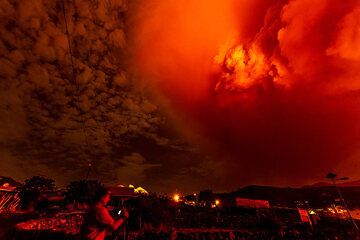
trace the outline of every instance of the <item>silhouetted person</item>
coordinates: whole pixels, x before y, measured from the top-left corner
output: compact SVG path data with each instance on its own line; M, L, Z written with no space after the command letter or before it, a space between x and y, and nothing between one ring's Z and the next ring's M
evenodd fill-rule
M106 210L106 205L109 201L111 196L110 192L106 189L100 189L95 196L95 202L88 209L84 218L84 221L81 227L80 232L81 239L86 240L104 240L106 235L106 230L116 230L125 222L129 215L126 209L123 209L118 219L114 220L110 215L107 209Z

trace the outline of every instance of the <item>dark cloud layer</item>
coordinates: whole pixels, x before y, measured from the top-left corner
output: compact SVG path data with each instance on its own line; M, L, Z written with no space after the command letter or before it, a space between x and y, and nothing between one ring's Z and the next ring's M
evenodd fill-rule
M60 1L23 1L1 0L0 5L0 53L0 94L1 98L0 117L0 146L1 156L0 175L9 175L21 180L36 174L46 175L56 179L59 185L63 185L72 180L86 177L88 162L92 163L91 175L108 184L132 184L145 186L153 190L166 191L170 188L168 182L182 176L181 170L171 168L175 162L179 162L179 169L187 166L190 162L185 160L183 165L176 156L180 154L192 157L198 156L183 140L172 133L171 126L161 113L156 105L128 74L126 66L126 35L124 31L127 3L119 0L95 1L65 1L68 25L72 44L76 74L73 78L64 18ZM161 176L170 173L166 180ZM164 156L173 156L168 160ZM166 181L161 185L157 183Z

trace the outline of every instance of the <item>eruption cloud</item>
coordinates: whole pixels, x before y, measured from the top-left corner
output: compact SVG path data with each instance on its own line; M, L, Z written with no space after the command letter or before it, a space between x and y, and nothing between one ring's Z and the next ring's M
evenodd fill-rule
M321 178L329 170L340 170L345 174L355 174L358 164L355 158L360 141L359 109L360 67L360 1L312 0L253 0L170 1L166 0L148 1L144 0L132 7L135 16L131 22L135 31L131 31L132 53L132 62L136 71L144 82L155 89L167 103L170 114L175 114L181 129L201 136L200 145L205 153L220 161L226 169L221 176L215 175L219 184L231 181L233 185L252 182L270 184L295 185Z

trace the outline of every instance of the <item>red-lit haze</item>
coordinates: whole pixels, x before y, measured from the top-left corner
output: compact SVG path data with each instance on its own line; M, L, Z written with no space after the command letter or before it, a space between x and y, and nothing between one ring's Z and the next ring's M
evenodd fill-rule
M291 1L273 0L247 0L151 1L139 1L133 10L136 16L132 21L133 63L142 80L162 95L170 107L169 111L177 117L180 129L200 135L203 142L198 143L204 152L220 162L225 170L215 176L219 185L227 183L238 184L252 182L274 184L301 184L321 177L329 170L340 170L349 175L356 173L357 160L353 160L360 145L359 104L360 70L360 0L339 1L335 0L295 0Z
M231 4L224 4L221 0L214 1L210 4L205 0L199 1L143 1L139 7L140 15L137 15L141 25L133 28L137 35L133 43L136 48L136 62L141 67L141 71L165 91L169 91L169 95L177 95L183 100L185 98L197 101L209 94L208 88L210 87L208 79L210 72L210 68L213 64L213 58L221 46L225 43L233 40L237 37L237 33L235 25L236 21Z

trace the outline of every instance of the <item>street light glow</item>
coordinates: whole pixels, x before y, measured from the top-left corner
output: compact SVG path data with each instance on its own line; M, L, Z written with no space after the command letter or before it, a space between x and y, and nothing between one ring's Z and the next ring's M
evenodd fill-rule
M175 202L179 202L180 198L180 195L178 194L174 194L173 199Z

